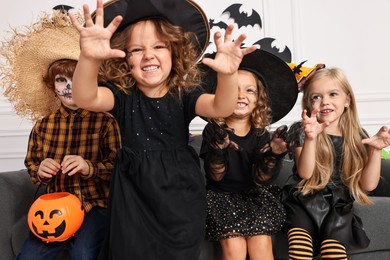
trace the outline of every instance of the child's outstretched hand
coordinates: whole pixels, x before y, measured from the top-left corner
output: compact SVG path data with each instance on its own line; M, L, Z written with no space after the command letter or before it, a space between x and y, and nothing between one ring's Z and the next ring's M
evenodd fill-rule
M202 62L218 73L227 74L232 74L236 72L242 60L243 56L252 52L256 50L256 46L253 46L245 48L241 48L242 43L246 39L246 35L242 34L235 40L232 39L232 34L234 27L233 25L229 25L226 29L224 36L222 40L222 35L219 31L214 34L214 43L215 41L217 51L214 59L208 58L203 58Z
M285 125L283 125L279 127L273 132L272 137L270 143L271 148L273 153L276 154L282 154L288 152L288 144L287 135L288 127Z
M215 134L211 142L211 146L215 149L221 149L221 150L229 147L233 147L233 149L237 150L239 149L238 145L234 142L231 141L229 137L229 132L233 134L234 130L229 128L223 128L218 126L214 126L215 128Z
M379 131L375 135L370 138L363 139L361 143L366 144L376 149L380 150L388 146L390 146L390 129L386 126L382 126Z
M95 23L93 20L90 13L88 5L84 4L83 9L85 22L85 26L80 24L74 15L70 13L69 14L70 19L74 27L79 31L80 35L80 39L81 55L87 58L101 60L113 58L121 58L125 57L125 52L121 50L111 49L110 44L110 39L117 28L121 22L123 18L120 16L116 16L106 28L104 28L104 16L103 5L102 0L97 0L97 7L96 12Z
M302 123L304 130L305 134L305 138L311 139L311 140L317 137L317 135L321 133L329 124L329 122L327 122L319 123L317 119L317 114L319 111L319 109L314 109L311 113L311 114L310 118L307 114L307 110L305 108L302 113Z

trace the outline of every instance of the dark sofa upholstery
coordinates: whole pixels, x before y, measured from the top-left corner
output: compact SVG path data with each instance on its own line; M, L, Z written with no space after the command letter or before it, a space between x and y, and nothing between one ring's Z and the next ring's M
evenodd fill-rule
M44 186L37 190L37 186L32 184L26 170L6 172L0 172L0 231L0 259L5 260L11 260L18 253L25 238L28 232L27 220L26 215L36 193L38 195L44 193ZM382 178L377 189L371 193L373 204L369 206L363 206L355 204L356 213L362 218L364 226L371 241L370 246L363 250L350 252L349 259L358 260L379 260L390 259L390 160L382 160L382 167L381 172ZM203 242L200 260L216 260L220 259L221 250L219 244L206 241ZM286 234L279 233L273 237L275 259L288 259L287 254L287 243ZM282 186L285 182L291 173L292 162L285 159L282 171L274 184ZM190 143L199 151L201 139L197 137ZM66 253L59 256L57 260L68 259Z
M379 260L390 259L390 160L382 160L381 169L381 179L376 189L369 194L374 204L367 206L363 206L355 203L355 213L361 217L367 233L371 241L369 247L363 250L357 250L350 252L349 259L356 260ZM285 233L280 232L273 237L273 248L275 259L288 259L287 246L287 237ZM216 260L221 259L221 250L219 243L215 243L204 241L200 260ZM286 157L283 162L283 166L278 178L273 182L280 187L284 185L292 172L293 162ZM194 148L199 152L201 144L201 137L197 135L191 143Z
M366 231L371 241L371 242L368 248L361 250L357 250L349 252L349 259L356 260L379 260L390 259L390 160L382 160L382 167L381 172L382 178L376 190L371 193L372 205L364 206L355 203L355 213L361 217ZM285 233L280 232L273 237L273 248L275 259L288 259L287 246L287 237ZM205 241L202 250L201 260L212 260L220 259L221 251L219 244ZM279 185L283 185L291 173L292 162L285 159L282 171L275 183Z

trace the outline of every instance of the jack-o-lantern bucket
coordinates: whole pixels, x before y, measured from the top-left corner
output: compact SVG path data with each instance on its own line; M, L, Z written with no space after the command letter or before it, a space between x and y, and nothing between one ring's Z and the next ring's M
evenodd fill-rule
M31 206L28 213L28 224L32 233L45 242L55 242L64 241L75 234L80 227L84 219L84 212L80 200L74 195L67 192L58 192L56 193L52 193L41 195Z

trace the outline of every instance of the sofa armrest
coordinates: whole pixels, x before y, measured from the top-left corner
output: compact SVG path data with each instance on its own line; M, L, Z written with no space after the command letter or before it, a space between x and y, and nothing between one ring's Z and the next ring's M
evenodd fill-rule
M377 196L386 197L390 197L390 160L381 159L381 178L379 183L376 189L369 194L372 196Z
M390 251L390 243L389 239L390 233L390 197L370 197L373 203L372 205L360 205L356 203L354 205L356 215L362 218L363 225L369 238L370 238L371 242L368 248L361 250L357 250L352 253L355 253L371 251Z
M0 172L0 231L0 245L1 259L13 259L14 257L12 238L14 226L20 219L25 217L34 199L34 195L37 191L38 186L34 185L31 181L30 177L27 172L27 170L19 170L21 171L4 172ZM21 239L25 239L22 236ZM26 227L27 223L25 223Z

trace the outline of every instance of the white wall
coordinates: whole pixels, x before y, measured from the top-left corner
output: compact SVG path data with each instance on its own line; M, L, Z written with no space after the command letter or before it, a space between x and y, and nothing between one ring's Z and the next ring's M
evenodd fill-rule
M252 44L263 38L274 38L275 47L279 48L281 53L287 47L292 53L292 62L297 63L307 59L306 65L311 66L319 62L323 62L329 67L334 66L341 67L346 73L354 89L358 102L360 118L364 127L372 136L382 124L390 125L390 114L387 109L390 104L390 90L386 78L389 74L390 48L390 1L386 0L369 1L365 0L222 0L215 1L202 0L196 0L210 18L217 22L234 23L226 14L222 15L223 11L232 4L237 3L243 4L242 11L250 12L253 8L260 16L262 21L262 29L259 25L236 28L235 37L240 33L247 33L246 45ZM33 123L15 115L10 104L0 95L0 171L17 170L24 167L23 162L26 150L28 136ZM7 8L0 9L0 39L6 37L9 26L16 27L31 23L42 10L48 10L59 4L66 4L81 9L84 2L89 4L91 10L95 10L95 0L46 0L36 1L14 0L7 3ZM289 124L300 118L300 95L296 105L288 115L275 125ZM191 132L200 134L205 123L202 119L196 118L191 125ZM214 47L210 46L208 52L214 51ZM214 27L212 33L220 28Z
M390 47L390 1L386 0L369 1L363 0L271 0L255 1L223 1L224 5L218 0L218 6L213 6L208 0L197 0L210 17L214 16L226 21L226 16L220 17L220 13L230 4L237 2L244 3L248 8L252 8L260 13L263 23L263 28L256 32L251 27L242 30L248 34L247 44L253 44L258 35L276 39L275 43L281 50L286 46L292 51L292 63L299 63L304 60L308 60L304 65L311 66L322 61L329 67L340 67L345 71L353 87L357 99L360 118L362 125L371 135L375 134L381 125L390 125L390 115L388 107L390 106L390 89L386 78L389 74ZM289 124L300 118L301 111L300 106L300 93L296 106L287 116L273 126L274 127L284 124ZM202 129L203 121L199 119L193 122L197 130Z

